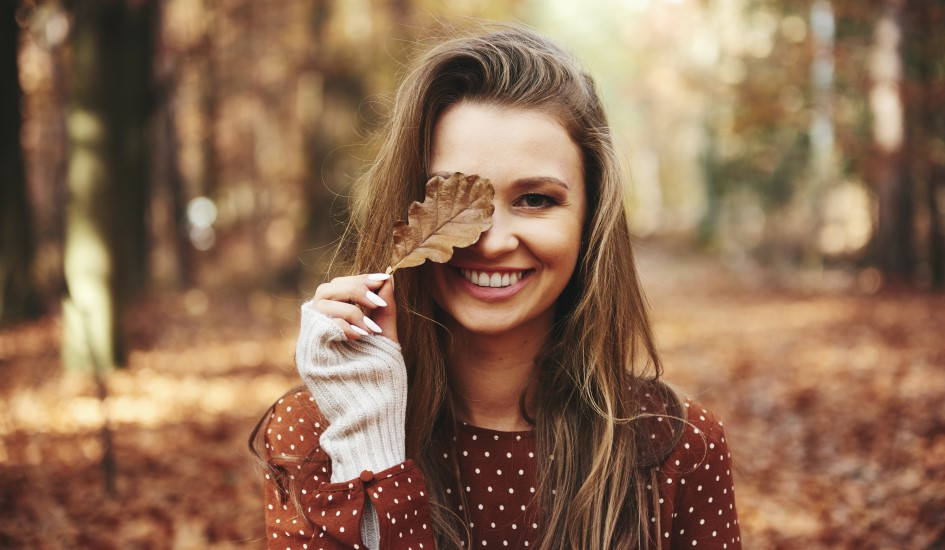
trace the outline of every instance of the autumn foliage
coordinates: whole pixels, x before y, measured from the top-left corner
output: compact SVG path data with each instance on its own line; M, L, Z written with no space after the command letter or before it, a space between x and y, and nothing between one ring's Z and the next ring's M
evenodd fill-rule
M373 152L364 144L386 114L397 77L415 52L450 32L442 19L521 19L574 49L598 80L622 159L630 161L627 203L632 232L642 240L640 262L669 381L723 417L733 449L741 526L746 549L945 548L945 3L847 0L285 0L274 6L252 0L16 0L2 3L0 24L0 548L191 548L263 547L260 481L245 439L269 403L300 382L292 364L299 304L322 279L334 245L345 228L350 186ZM89 331L72 321L62 302L85 287L103 305L72 308L72 320L94 320L115 307L100 346L100 374L82 353L93 348ZM665 242L696 244L716 259L676 251ZM69 269L71 259L97 280L84 286ZM63 372L72 355L81 372Z

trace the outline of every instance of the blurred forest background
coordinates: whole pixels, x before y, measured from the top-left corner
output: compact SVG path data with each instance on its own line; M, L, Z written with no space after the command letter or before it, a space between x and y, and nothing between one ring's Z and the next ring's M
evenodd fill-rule
M932 0L343 0L1 0L0 16L0 548L218 548L263 546L260 480L244 441L267 406L298 383L292 364L298 305L321 280L332 245L345 221L348 186L372 156L368 140L386 113L399 73L422 46L483 18L525 22L574 50L597 78L631 176L626 198L669 380L724 416L734 451L745 548L945 548L945 128L945 2Z

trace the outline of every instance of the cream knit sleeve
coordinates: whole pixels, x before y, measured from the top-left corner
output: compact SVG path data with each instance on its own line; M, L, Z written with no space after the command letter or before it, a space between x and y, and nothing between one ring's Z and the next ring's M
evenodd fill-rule
M329 424L319 438L319 444L332 461L331 482L352 480L365 470L380 472L405 461L405 416L407 396L407 375L400 346L388 338L378 335L365 336L355 341L348 340L341 328L330 318L315 310L310 301L301 308L301 328L296 350L296 362L300 375ZM368 498L361 526L361 538L367 548L375 550L380 547L380 530L376 511Z
M405 461L405 435L404 430L407 395L407 379L405 365L399 344L381 335L366 336L351 342L332 319L316 311L310 301L302 305L302 323L296 351L297 368L303 380L329 424L320 438L320 445L332 460L331 482L352 480L365 470L378 472Z

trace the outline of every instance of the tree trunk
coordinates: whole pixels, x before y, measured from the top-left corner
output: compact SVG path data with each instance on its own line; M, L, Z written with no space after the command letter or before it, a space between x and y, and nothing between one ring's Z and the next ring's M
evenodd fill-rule
M301 122L304 130L305 186L305 202L309 210L303 234L305 250L311 251L295 271L281 276L286 279L290 278L308 284L324 277L333 249L333 244L340 234L340 226L347 222L343 218L346 211L335 197L345 183L339 180L343 171L339 165L346 158L338 152L340 147L357 139L357 108L366 93L364 78L355 67L339 58L331 44L329 28L333 17L334 1L313 3L309 16L310 35L316 45L309 66L305 86L309 106Z
M937 67L941 62L945 42L939 30L945 22L945 6L932 3L920 3L912 8L908 35L915 44L915 61L918 67L918 84L920 117L916 120L917 130L921 140L921 146L913 149L914 160L925 164L923 171L928 222L926 243L928 256L927 260L930 284L934 288L940 289L945 288L945 77Z
M118 38L121 42L116 51L110 52L108 63L116 68L111 72L115 88L109 92L117 104L114 121L119 132L114 155L120 171L118 183L123 201L118 209L122 216L118 242L123 248L120 253L124 259L125 285L130 292L142 289L148 281L150 245L149 207L151 174L150 153L153 147L151 121L157 99L153 79L154 38L156 30L158 3L152 0L144 2L117 2L119 9L105 22L104 33L121 33Z
M914 274L914 264L912 184L904 165L905 108L901 92L903 68L901 48L902 36L900 0L887 0L876 28L870 62L871 87L869 100L872 117L873 138L875 151L872 175L879 202L879 220L874 244L877 262L889 281L908 282Z
M835 61L834 47L836 38L836 24L832 3L826 0L815 0L810 9L811 38L813 53L810 75L811 103L811 120L808 134L810 141L810 177L804 190L807 197L807 218L814 235L819 236L824 228L824 198L836 182L836 161L834 115ZM816 238L805 246L803 251L804 263L809 266L822 265L822 252L818 244L820 238Z
M163 159L168 196L169 219L171 220L176 273L176 283L184 288L188 288L194 284L194 249L190 242L187 229L186 208L186 193L184 179L181 173L179 158L180 142L175 125L175 112L171 95L175 87L168 86L162 103Z
M940 290L945 288L945 230L943 226L945 222L945 184L945 166L938 163L931 168L927 184L927 196L930 222L928 248L929 246L929 260L930 282L932 287Z
M15 17L18 2L6 1L0 8L0 324L33 316L39 312L39 306L32 282L31 269L34 242L32 233L30 209L27 194L23 157L20 139L21 120L20 105L22 93L19 82L17 57L19 30Z
M68 132L70 143L64 264L68 293L63 306L63 361L67 368L111 368L124 363L124 343L121 319L122 307L131 291L142 286L147 269L148 239L147 209L148 195L147 122L150 111L151 42L156 7L153 2L132 3L79 0L74 5L74 28L72 59L72 103L68 117Z
M222 16L217 2L207 1L205 7L209 13L209 28L204 37L202 47L202 76L200 90L204 129L201 143L202 169L200 188L196 193L210 198L214 201L218 200L220 173L217 132L220 113L220 82L217 58L216 40L217 36L217 19Z

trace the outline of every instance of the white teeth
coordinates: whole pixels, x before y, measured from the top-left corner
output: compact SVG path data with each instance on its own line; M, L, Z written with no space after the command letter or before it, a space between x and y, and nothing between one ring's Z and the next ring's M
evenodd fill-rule
M523 277L523 272L503 273L496 272L490 273L463 269L461 272L465 278L477 286L498 288L510 286L518 282Z

